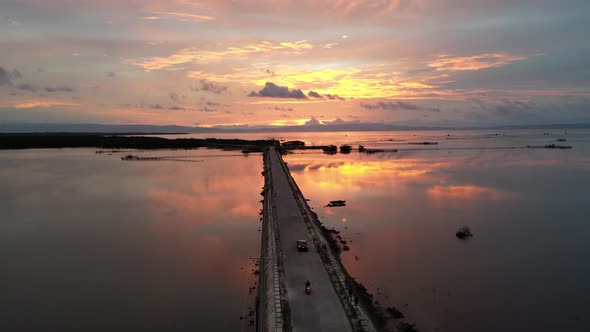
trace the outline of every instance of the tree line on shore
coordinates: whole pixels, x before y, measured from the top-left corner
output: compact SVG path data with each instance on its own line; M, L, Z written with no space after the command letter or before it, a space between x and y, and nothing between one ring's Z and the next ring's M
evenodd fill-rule
M41 148L81 148L86 147L91 148L114 149L191 149L203 147L226 149L240 149L250 146L263 147L275 145L277 142L273 140L256 140L204 138L205 139L190 138L182 138L172 139L150 136L128 136L97 134L0 134L0 149L18 149Z

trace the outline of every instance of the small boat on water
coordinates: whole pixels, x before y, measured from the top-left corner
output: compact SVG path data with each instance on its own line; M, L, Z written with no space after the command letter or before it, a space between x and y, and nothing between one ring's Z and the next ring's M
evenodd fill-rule
M346 206L346 201L342 200L333 200L335 201L330 201L330 203L326 206L329 207L337 207Z
M121 160L129 161L130 160L136 160L140 159L136 156L130 154L122 157L121 156Z

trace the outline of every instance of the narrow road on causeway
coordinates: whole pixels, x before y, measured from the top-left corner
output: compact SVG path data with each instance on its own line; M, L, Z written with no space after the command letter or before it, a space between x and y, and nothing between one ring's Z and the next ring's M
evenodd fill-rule
M308 232L304 219L291 189L287 175L282 167L280 158L275 149L271 147L269 160L271 171L271 185L274 193L272 198L275 208L280 237L280 245L283 255L284 277L283 281L286 286L287 298L289 304L292 328L293 331L311 331L315 332L326 331L343 332L352 331L350 324L340 301L330 281L328 274ZM297 251L296 240L308 240L309 248L308 252ZM304 285L306 280L310 280L312 291L310 295L306 295Z

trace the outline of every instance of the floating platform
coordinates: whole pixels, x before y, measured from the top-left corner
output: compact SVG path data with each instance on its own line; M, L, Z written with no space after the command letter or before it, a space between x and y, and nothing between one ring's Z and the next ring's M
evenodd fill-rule
M424 141L426 142L409 142L406 144L415 145L438 145L438 142L430 142Z
M533 148L556 149L572 149L572 146L560 145L552 144L549 144L545 145L541 145L537 146L533 145L527 145L527 148Z
M161 160L161 158L159 157L141 157L133 155L128 155L121 157L121 160L128 161L152 161Z
M379 153L392 152L398 152L398 149L370 149L364 148L362 149L363 150L359 149L359 152L363 152L367 154Z

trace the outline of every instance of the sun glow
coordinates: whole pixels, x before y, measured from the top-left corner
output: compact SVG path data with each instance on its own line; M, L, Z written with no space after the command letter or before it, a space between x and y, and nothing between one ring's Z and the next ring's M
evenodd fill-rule
M285 126L303 125L310 119L296 119L294 120L276 120L271 123L272 126L280 126L278 127Z

